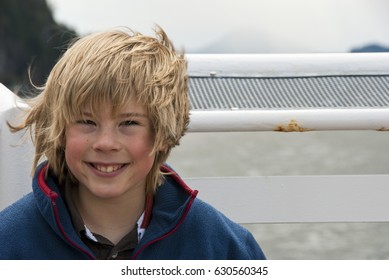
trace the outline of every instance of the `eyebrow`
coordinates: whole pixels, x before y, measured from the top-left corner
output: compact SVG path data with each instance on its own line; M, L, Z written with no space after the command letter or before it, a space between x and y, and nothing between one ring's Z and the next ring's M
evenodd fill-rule
M146 114L134 112L129 112L127 113L123 113L118 115L123 118L132 117L137 117L148 118ZM81 115L88 117L93 117L93 114L89 112L85 111L81 113L83 114Z
M133 112L129 113L123 113L118 116L123 117L138 117L147 118L147 115L145 114Z

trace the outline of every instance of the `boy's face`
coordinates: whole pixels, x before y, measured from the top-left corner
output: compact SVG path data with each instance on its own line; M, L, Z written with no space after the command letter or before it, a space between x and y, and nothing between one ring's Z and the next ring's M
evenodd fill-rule
M82 115L78 117L75 123L67 125L66 132L65 158L69 169L79 182L80 191L98 198L104 199L143 196L145 191L146 177L152 167L155 156L150 154L152 150L154 138L146 112L144 107L133 101L114 118L111 113L111 107L109 103L99 115L93 116L86 108Z

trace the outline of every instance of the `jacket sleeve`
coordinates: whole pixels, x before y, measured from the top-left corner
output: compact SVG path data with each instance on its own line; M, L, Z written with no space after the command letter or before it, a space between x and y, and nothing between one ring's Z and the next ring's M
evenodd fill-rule
M260 246L251 233L245 228L231 220L222 213L210 205L196 198L196 202L192 210L196 212L197 216L192 224L196 225L202 229L202 238L206 238L212 246L208 248L211 259L251 260L264 260L266 258ZM194 227L192 227L192 233L193 231Z
M256 241L253 236L250 232L247 232L246 243L247 252L248 254L247 259L254 260L264 260L266 259L265 255L262 250L258 243Z

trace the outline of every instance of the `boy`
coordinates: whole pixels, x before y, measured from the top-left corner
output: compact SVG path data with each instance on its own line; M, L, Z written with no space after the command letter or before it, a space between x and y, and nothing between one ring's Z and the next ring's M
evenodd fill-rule
M189 103L187 91L187 66L183 55L178 55L164 31L158 27L156 39L129 31L116 30L89 35L73 44L53 68L41 93L35 99L24 123L18 126L10 125L13 131L29 129L33 137L36 150L34 165L33 192L6 209L0 215L0 259L265 259L264 255L250 233L207 204L196 198L197 191L191 190L174 171L164 164L171 150L185 133L189 120Z

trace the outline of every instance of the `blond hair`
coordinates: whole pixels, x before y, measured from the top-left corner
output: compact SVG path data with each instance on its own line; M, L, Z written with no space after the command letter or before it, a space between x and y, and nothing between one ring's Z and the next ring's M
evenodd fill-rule
M150 121L155 140L153 148L155 155L155 162L147 178L146 191L151 194L162 181L163 175L160 171L160 167L166 160L172 148L179 144L180 139L186 131L189 121L189 107L187 79L187 63L183 54L178 54L166 34L161 28L156 27L156 38L146 36L128 29L122 30L113 30L92 34L78 40L64 53L52 70L45 85L38 96L32 100L33 104L24 122L18 126L9 125L13 131L29 129L35 145L35 156L33 166L34 171L41 160L47 159L50 168L61 182L70 174L65 160L64 149L65 130L66 125L74 121L75 116L81 115L81 109L87 107L91 109L93 114L97 114L103 104L111 104L113 113L118 112L134 98L145 107Z

